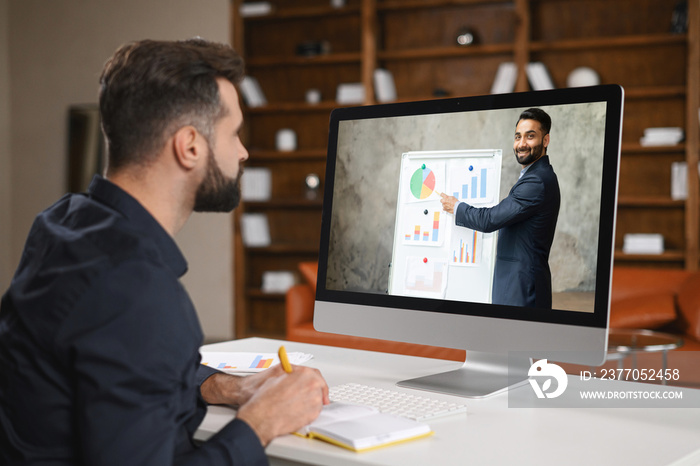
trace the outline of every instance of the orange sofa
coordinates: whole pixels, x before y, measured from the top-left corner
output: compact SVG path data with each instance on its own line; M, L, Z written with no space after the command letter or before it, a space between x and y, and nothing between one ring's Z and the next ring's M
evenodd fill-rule
M616 328L651 329L681 335L684 340L683 350L700 350L700 273L674 269L651 269L624 267L615 267L613 273L610 326ZM298 265L304 282L291 288L286 294L286 340L419 356L464 361L466 352L460 350L317 332L313 327L313 311L316 286L317 265L314 261Z

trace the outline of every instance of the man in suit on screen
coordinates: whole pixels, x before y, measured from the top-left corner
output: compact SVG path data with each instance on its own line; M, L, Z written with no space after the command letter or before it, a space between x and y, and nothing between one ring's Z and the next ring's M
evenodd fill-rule
M487 233L498 231L497 252L493 284L492 303L498 304L552 309L551 274L548 261L560 207L560 192L557 177L549 161L547 150L550 140L551 117L540 108L531 108L521 113L516 125L513 150L517 161L523 168L519 180L515 183L507 197L494 207L476 208L449 195L441 194L442 209L455 215L455 225Z

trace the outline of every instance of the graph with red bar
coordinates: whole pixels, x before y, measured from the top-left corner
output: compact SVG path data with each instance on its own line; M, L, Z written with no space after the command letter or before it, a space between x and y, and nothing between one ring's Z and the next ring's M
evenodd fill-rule
M449 262L453 265L479 265L481 262L483 233L469 229L459 229L451 240L452 249Z
M273 358L265 359L264 359L263 355L257 355L249 367L249 369L264 369L270 367L274 360Z
M405 244L432 246L438 246L442 244L443 240L443 235L442 231L444 227L444 216L441 212L422 208L416 208L411 211L411 213L404 222L404 233L403 238Z

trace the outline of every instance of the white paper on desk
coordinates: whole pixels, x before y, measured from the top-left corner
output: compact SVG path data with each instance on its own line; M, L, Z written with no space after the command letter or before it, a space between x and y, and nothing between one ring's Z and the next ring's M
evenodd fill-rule
M235 352L202 352L201 364L206 365L227 373L251 373L260 372L268 368L280 363L279 356L275 353ZM313 358L312 354L297 352L288 352L289 363L298 365L302 364Z

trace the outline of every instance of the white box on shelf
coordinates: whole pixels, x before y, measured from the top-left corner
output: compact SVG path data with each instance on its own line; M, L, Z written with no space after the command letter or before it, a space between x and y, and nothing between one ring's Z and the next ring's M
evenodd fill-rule
M490 93L493 94L497 94L510 93L514 91L517 78L517 68L514 62L504 62L499 65Z
M662 254L664 251L664 240L662 234L624 234L623 252L627 254Z
M639 139L642 146L657 146L676 145L683 141L685 136L683 128L677 127L668 127L666 128L661 127L657 128L649 128L645 129L643 137Z
M383 103L395 101L397 97L394 79L392 73L388 70L379 68L374 70L374 82L376 93L377 102Z
M683 200L687 199L687 180L688 182L687 166L687 162L673 162L671 165L671 198L674 200ZM700 177L700 162L698 165L698 173Z
M346 83L338 85L336 99L337 103L342 104L360 104L364 103L365 97L365 89L363 83Z
M268 293L286 293L291 287L295 285L295 277L293 272L289 271L265 271L262 276L262 291Z
M271 172L268 168L260 167L251 167L244 170L241 180L241 195L243 200L250 201L268 201L271 197Z
M250 108L260 107L267 104L266 98L257 80L253 77L249 76L245 76L240 84L241 93L245 102Z
M554 85L548 72L545 66L542 62L532 62L527 64L526 69L527 75L533 90L537 91L554 89Z
M270 245L271 241L267 216L262 213L245 213L241 215L241 232L244 245L250 247L265 247Z
M251 17L269 15L272 11L272 3L263 1L259 1L257 2L248 2L241 4L240 9L240 13L242 17Z

